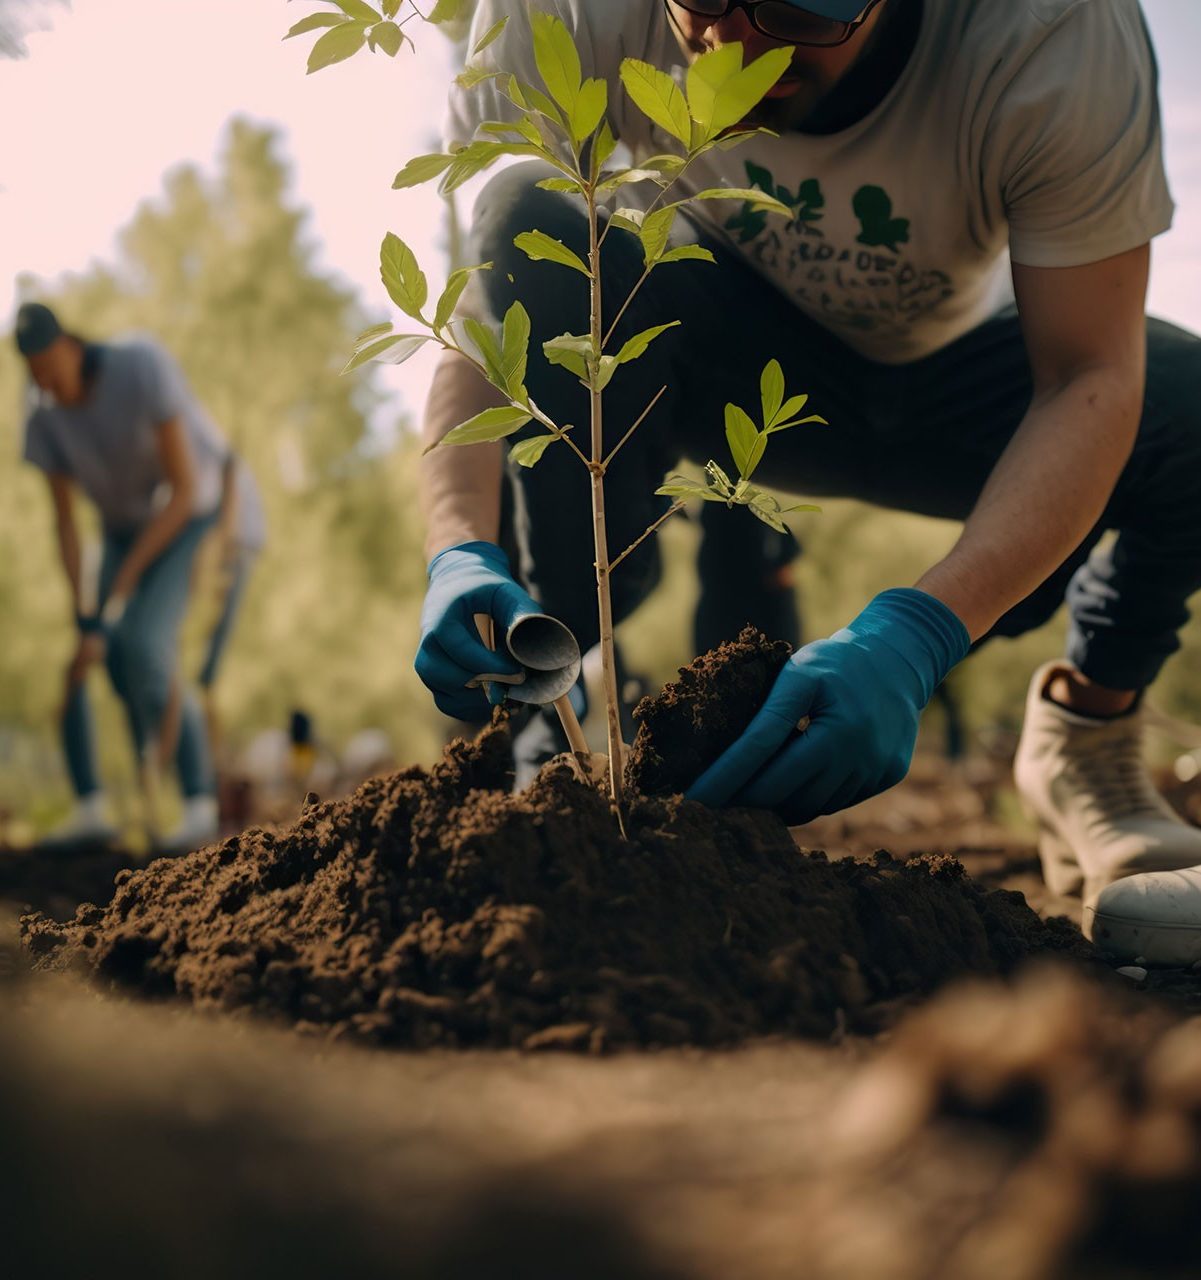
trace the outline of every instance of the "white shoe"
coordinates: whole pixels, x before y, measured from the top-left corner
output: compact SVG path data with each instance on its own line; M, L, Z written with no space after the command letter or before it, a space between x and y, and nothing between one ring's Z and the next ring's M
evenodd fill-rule
M1062 661L1044 665L1033 677L1027 701L1025 721L1015 763L1015 783L1026 810L1039 825L1039 851L1047 886L1058 895L1082 892L1086 907L1092 907L1101 891L1116 881L1149 872L1174 872L1201 864L1201 830L1183 823L1154 787L1142 759L1143 714L1141 709L1111 720L1098 720L1073 713L1049 700L1045 694L1054 676L1071 668ZM1201 920L1201 876L1196 901ZM1085 919L1085 933L1089 931L1090 912Z
M216 796L206 796L186 797L183 802L183 815L178 825L158 843L159 849L166 852L192 851L214 842L219 836L219 821L218 804Z
M42 849L64 850L74 847L102 846L115 842L119 834L118 829L107 819L105 798L103 792L96 792L77 800L70 814L47 834L41 842Z
M1117 957L1163 966L1181 968L1201 962L1201 868L1195 868L1137 875L1125 878L1101 890L1094 904L1085 906L1086 930L1100 949Z

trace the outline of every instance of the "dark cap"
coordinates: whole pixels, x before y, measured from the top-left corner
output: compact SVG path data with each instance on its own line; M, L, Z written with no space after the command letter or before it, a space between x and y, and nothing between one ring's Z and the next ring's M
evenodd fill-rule
M26 357L36 355L45 350L64 332L55 314L45 305L37 303L26 303L19 308L16 321L15 340L19 352Z

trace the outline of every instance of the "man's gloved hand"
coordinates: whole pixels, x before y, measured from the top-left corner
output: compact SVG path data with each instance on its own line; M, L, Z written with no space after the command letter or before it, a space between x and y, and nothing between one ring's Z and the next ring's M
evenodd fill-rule
M438 709L452 718L477 722L488 718L488 700L481 688L467 689L467 683L483 673L521 675L521 667L502 646L494 653L483 644L475 623L477 613L492 616L499 643L519 617L542 612L539 605L513 580L507 556L499 546L485 542L470 542L445 549L432 560L428 568L429 586L421 614L421 640L415 660L416 673L432 692ZM500 701L504 689L494 689L494 699Z
M848 807L893 786L906 775L912 758L920 713L948 672L967 655L971 639L959 618L937 598L916 589L895 589L879 594L849 626L828 639L808 644L791 657L749 728L694 784L687 796L714 807L729 805L773 809L793 826ZM807 716L809 725L798 735L797 726Z

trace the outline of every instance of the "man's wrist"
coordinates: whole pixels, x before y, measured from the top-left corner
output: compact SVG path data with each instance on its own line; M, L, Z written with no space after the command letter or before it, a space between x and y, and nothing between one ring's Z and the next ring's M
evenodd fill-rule
M98 633L103 629L99 613L83 613L77 611L75 616L76 628L81 635L88 635Z
M99 619L100 629L107 630L115 629L123 619L128 603L127 597L114 593L107 598L100 612Z

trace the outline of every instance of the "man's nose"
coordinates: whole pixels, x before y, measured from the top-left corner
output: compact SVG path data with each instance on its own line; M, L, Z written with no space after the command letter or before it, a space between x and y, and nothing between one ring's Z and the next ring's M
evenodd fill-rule
M778 44L755 29L744 9L735 9L728 15L714 22L710 29L717 42L721 44L740 43L744 49L747 61Z

